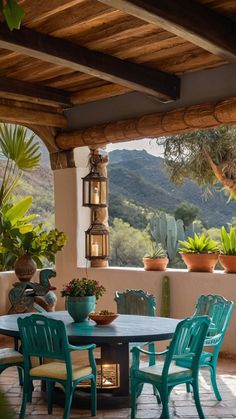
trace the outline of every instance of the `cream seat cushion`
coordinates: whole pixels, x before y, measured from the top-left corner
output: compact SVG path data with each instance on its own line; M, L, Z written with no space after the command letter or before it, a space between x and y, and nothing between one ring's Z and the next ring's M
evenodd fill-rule
M17 351L11 348L4 348L0 349L0 365L6 364L17 363L22 363L23 361L23 355Z
M165 362L158 362L158 363L152 366L148 366L135 371L135 376L138 377L142 375L144 372L146 377L156 381L161 382L162 378L162 374L164 363ZM173 361L170 365L168 375L168 380L179 378L183 375L186 377L187 375L191 376L192 372L190 369L176 365Z
M67 380L67 375L66 364L62 362L49 362L51 363L44 364L30 369L30 376L41 377L53 378L58 379ZM92 373L92 368L88 365L82 367L72 364L72 370L73 380L76 380L84 376L88 375Z

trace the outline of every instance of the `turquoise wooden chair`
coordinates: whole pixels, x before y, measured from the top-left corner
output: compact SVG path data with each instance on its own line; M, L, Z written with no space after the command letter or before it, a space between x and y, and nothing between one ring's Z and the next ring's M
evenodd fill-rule
M211 381L215 396L218 401L222 400L217 384L216 377L217 364L219 352L231 317L234 305L233 301L226 300L222 295L207 294L209 295L202 295L198 298L193 316L206 315L210 317L211 321L209 329L204 343L204 347L208 347L208 350L203 349L200 359L200 368L208 367L210 371ZM189 363L189 360L180 360L178 365L188 367ZM187 385L187 391L190 392L190 387Z
M116 291L115 296L115 301L117 305L117 312L120 314L137 315L152 316L156 316L156 299L154 295L148 293L143 290L131 290L127 289L123 292ZM151 352L155 352L155 344L152 342L137 342L133 343L131 342L129 346L131 350L134 346L144 346L148 345L148 350ZM157 397L158 404L160 400L155 388L153 388L154 395ZM150 363L155 362L155 358L152 360L150 356ZM141 394L142 388L141 386L140 389L139 394Z
M115 301L117 305L117 312L120 314L145 315L148 316L155 316L156 312L156 300L154 296L143 290L131 290L127 289L126 291L120 292L116 291L115 296Z
M140 388L145 382L153 385L159 393L162 404L162 413L161 418L166 419L170 418L169 413L168 402L171 391L177 385L184 383L192 384L195 403L198 413L200 419L204 419L204 414L200 402L198 380L199 362L205 337L210 323L208 316L195 316L197 317L188 318L180 322L177 326L172 340L168 349L163 352L154 354L141 348L136 347L132 349L133 361L130 371L131 389L131 419L135 419L136 413L136 399L140 392ZM157 362L145 367L140 367L140 354L145 354L153 357L164 356L164 360ZM189 359L191 365L187 368L179 366L175 364L179 357Z
M62 321L53 319L38 314L34 314L24 318L18 318L18 324L22 345L24 361L24 369L25 373L24 378L22 404L19 419L24 419L26 410L27 401L31 401L32 397L33 380L43 380L47 382L48 400L48 413L52 414L53 390L55 382L61 383L65 390L65 405L63 419L68 419L74 390L77 384L84 380L91 379L91 415L96 416L96 366L93 354L94 344L83 346L78 346L70 345L67 337L64 323ZM82 351L84 350L88 351L89 359L88 365L80 366L71 362L71 351ZM41 364L32 368L31 361L31 357L38 358ZM42 362L47 357L47 363ZM53 360L49 363L48 360Z

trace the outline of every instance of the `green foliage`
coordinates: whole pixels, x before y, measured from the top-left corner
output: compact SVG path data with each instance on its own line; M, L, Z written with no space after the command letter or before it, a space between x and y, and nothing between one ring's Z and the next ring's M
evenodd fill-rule
M151 242L148 247L149 247L148 251L145 255L144 257L151 258L163 258L167 257L167 253L163 248L161 244L162 243L155 243Z
M146 251L146 244L149 240L149 236L146 232L142 232L132 227L127 223L120 219L115 218L110 228L111 259L110 264L112 266L126 266L133 267L137 266L141 267L143 266L142 259Z
M206 187L215 185L219 182L216 177L209 162L209 156L215 165L222 169L223 177L227 177L230 179L235 179L236 169L235 165L236 155L236 129L232 126L224 126L224 127L201 131L196 131L179 135L157 139L158 145L164 146L164 154L165 164L171 180L177 184L182 184L185 179L190 179L197 183Z
M226 230L224 226L221 229L221 252L226 255L236 255L236 228L231 226L230 229L229 234Z
M92 279L82 278L73 278L69 283L64 285L60 295L63 297L67 296L76 297L80 297L91 296L95 295L96 299L100 297L104 294L106 290L103 285L99 285L98 281Z
M0 13L3 15L10 30L17 29L19 29L21 24L22 19L24 16L24 11L22 7L18 4L16 0L9 0L3 1L5 0L0 0Z
M34 141L34 134L28 138L28 133L26 128L18 125L0 124L0 157L5 163L5 167L2 166L2 172L0 188L0 206L8 201L19 182L23 172L31 171L38 167L39 165L41 154L39 150L39 144Z
M179 241L179 244L183 246L184 247L179 248L179 251L185 253L215 253L219 251L219 247L217 242L213 240L208 236L204 235L205 234L197 235L195 232L194 237L188 237L186 241Z
M121 218L125 222L127 222L131 226L137 229L143 230L147 227L148 221L149 210L140 205L130 201L129 199L125 199L122 195L118 195L111 192L109 202L109 217L111 222L116 218Z
M31 255L37 264L38 268L42 268L44 259L54 264L56 253L62 249L67 239L66 235L56 229L51 230L48 232L42 229L42 223L35 226L30 222L35 219L37 215L33 214L29 215L27 214L32 202L32 197L29 196L22 200L16 204L5 204L1 210L0 239L0 269L3 270L11 269L14 267L14 263L17 257L26 254Z
M184 227L186 227L190 226L193 222L195 220L199 217L200 213L200 209L196 206L192 204L186 203L188 202L183 202L176 207L174 213L175 219L182 219L184 224Z

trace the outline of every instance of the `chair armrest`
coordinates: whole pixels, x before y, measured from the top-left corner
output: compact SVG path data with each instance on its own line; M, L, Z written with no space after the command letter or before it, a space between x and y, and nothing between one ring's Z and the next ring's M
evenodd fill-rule
M76 351L91 350L96 348L96 345L94 344L85 345L81 346L77 346L69 344L69 347L70 351Z
M147 355L152 355L159 356L164 355L169 351L167 350L160 352L152 352L142 349L140 349L142 348L138 346L133 348L132 347L131 352L133 352L137 351Z
M204 346L214 346L218 343L219 343L222 337L222 334L218 334L214 336L207 336L204 341Z

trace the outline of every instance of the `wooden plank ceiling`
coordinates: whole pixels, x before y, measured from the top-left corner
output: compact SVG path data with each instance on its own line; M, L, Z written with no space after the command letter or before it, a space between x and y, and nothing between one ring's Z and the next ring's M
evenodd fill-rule
M66 128L66 120L62 111L78 104L86 103L135 91L150 95L163 102L173 101L181 96L180 74L218 67L236 61L236 2L228 0L115 0L49 0L18 0L25 12L21 30L10 32L4 23L0 23L0 97L1 113L3 120L11 107L31 110L30 123L35 119L35 124ZM41 113L42 119L37 119L37 112Z

